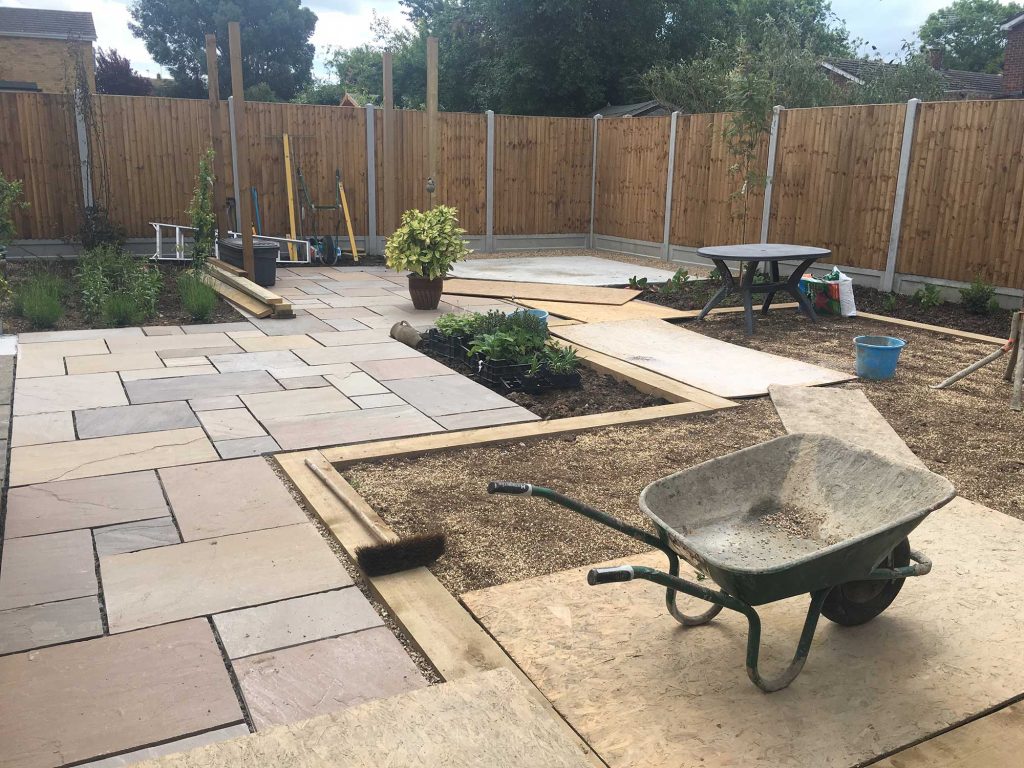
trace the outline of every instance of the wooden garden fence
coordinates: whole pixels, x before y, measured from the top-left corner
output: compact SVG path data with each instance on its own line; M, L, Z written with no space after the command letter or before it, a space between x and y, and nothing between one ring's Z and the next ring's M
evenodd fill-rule
M895 272L960 282L979 277L1002 287L1024 288L1024 100L997 100L780 110L774 135L757 151L753 164L766 174L770 154L775 158L769 187L744 186L724 135L730 117L723 113L650 118L589 119L441 113L436 201L458 207L463 226L490 247L499 236L575 235L595 244L644 244L648 251L668 255L673 247L770 240L831 247L836 263L885 275ZM0 168L6 177L24 180L28 208L15 214L20 239L62 240L74 236L86 183L132 238L150 237L149 221L185 222L199 157L211 143L210 110L207 101L96 95L92 142L81 141L73 107L63 95L0 92ZM426 113L400 110L396 120L398 160L394 169L383 168L381 110L287 104L248 103L250 181L257 190L263 231L279 235L289 230L282 135L289 134L294 165L300 167L314 203L333 203L335 171L340 171L349 195L356 234L380 238L397 223L386 221L381 180L394 173L400 210L426 206ZM215 166L234 196L229 152ZM84 153L89 153L92 178L81 171ZM229 108L225 105L222 130L230 130Z

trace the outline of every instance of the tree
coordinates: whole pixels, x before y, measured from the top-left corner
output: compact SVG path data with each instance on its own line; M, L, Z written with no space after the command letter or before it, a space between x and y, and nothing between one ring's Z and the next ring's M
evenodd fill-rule
M1024 12L1024 6L1014 3L1002 3L997 0L954 0L952 4L929 15L918 33L924 49L937 48L944 52L944 66L971 71L995 73L1001 71L1005 44L1005 34L998 28L1006 21Z
M147 96L152 94L153 86L149 79L138 74L132 67L128 59L118 54L116 49L105 50L101 48L97 52L95 70L96 88L99 93L120 95Z
M220 58L219 82L222 96L229 95L231 91L227 25L232 20L240 21L243 62L243 76L247 87L265 84L278 99L291 99L310 79L315 47L309 42L317 21L316 15L297 0L134 0L129 7L133 21L128 26L134 35L142 39L154 60L168 69L174 79L176 95L198 97L206 95L205 35L212 32L217 35Z

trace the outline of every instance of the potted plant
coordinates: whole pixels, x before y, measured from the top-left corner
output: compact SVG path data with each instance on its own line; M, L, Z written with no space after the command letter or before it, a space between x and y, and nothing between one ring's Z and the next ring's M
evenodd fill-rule
M479 313L466 312L462 313L449 313L441 316L435 322L435 326L428 331L427 340L433 350L447 359L456 359L465 357L465 350L476 332L481 320L484 316Z
M562 389L577 388L581 386L581 377L578 369L580 364L579 358L575 350L571 347L552 344L545 349L546 378L551 388Z
M385 251L387 267L399 271L408 271L410 296L416 309L431 310L438 307L443 288L443 281L451 266L470 252L463 237L465 230L459 228L456 209L446 206L438 206L425 212L413 209L405 212L402 216L401 225L387 241Z

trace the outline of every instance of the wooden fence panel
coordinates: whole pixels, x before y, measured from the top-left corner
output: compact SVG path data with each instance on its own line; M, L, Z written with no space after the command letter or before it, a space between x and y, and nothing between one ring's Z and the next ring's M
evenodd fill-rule
M496 235L563 234L589 233L593 127L590 119L511 116L497 115L495 119L494 198L494 230Z
M595 198L595 233L636 240L661 242L663 235L664 212L670 117L602 119L598 121L598 164Z
M769 235L771 241L812 245L832 249L834 263L880 271L885 269L906 105L884 105L788 110L781 113Z
M77 233L82 196L80 170L73 108L65 95L32 93L0 93L0 169L8 180L21 180L23 184L23 199L30 207L13 212L17 239L68 239Z
M695 247L710 245L755 242L759 239L763 204L763 187L759 185L745 185L742 173L732 170L741 158L732 153L724 134L728 126L729 115L724 113L686 115L678 117L670 241L674 244ZM759 149L755 165L757 172L764 172L767 158L767 139Z
M967 281L978 277L997 285L1024 289L1024 163L1021 152L1024 141L1024 101L1016 100L927 103L920 105L912 152L897 271L945 279Z

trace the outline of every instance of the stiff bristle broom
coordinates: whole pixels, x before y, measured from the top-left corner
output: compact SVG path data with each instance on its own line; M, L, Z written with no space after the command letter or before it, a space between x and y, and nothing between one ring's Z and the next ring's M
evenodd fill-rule
M307 458L304 463L328 488L347 510L353 513L360 522L379 543L360 547L355 550L356 560L365 574L370 577L382 576L429 565L445 553L447 537L441 532L430 532L402 538L391 538L384 532L360 509L349 501L346 495L314 462Z

